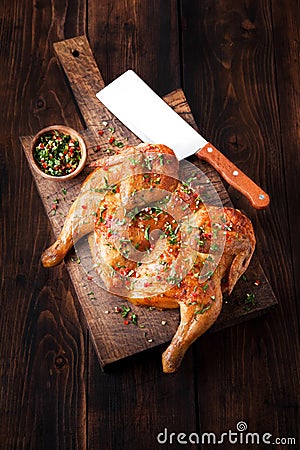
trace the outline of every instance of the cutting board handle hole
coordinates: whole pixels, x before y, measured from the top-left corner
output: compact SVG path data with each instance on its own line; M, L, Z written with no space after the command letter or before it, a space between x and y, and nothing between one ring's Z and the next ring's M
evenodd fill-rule
M79 54L78 49L77 51L76 49L72 51L72 55L77 58L78 56L79 58Z

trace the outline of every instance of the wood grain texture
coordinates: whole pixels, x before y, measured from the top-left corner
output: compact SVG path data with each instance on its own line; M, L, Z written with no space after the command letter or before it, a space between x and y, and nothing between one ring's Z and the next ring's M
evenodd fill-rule
M237 420L245 419L249 431L267 431L276 436L299 436L299 367L298 324L295 310L299 296L298 143L299 87L299 1L271 0L249 0L242 2L230 0L128 1L124 0L48 1L2 0L0 6L0 229L1 279L0 302L0 448L4 450L108 449L161 448L156 442L156 434L166 426L170 432L235 430ZM84 321L71 295L71 287L61 266L51 271L42 269L39 263L39 254L54 239L18 137L33 134L46 125L63 122L76 129L84 128L67 84L63 82L63 72L56 61L52 43L84 34L89 36L93 53L107 83L131 66L162 95L180 86L180 79L202 133L266 190L271 196L270 211L255 213L244 199L231 189L232 200L252 218L259 241L258 256L279 300L279 307L267 316L204 337L187 353L180 372L171 377L163 375L160 368L160 351L141 356L109 374L102 373L90 339L84 332ZM183 448L173 443L169 448Z
M166 94L180 86L180 65L177 5L177 0L164 1L158 0L147 1L141 0L119 0L115 2L89 2L88 15L89 26L88 31L88 37L95 54L97 64L100 69L106 84L128 69L132 68L161 95Z
M53 53L53 41L85 32L85 2L72 2L74 7L73 14L67 14L71 2L52 2L3 1L0 6L1 44L0 52L1 120L0 161L1 280L0 351L0 449L46 449L65 448L84 449L86 441L85 402L85 375L84 332L80 322L80 315L70 294L69 283L62 280L67 277L62 267L50 272L41 267L37 253L51 240L51 230L24 157L18 135L29 134L49 124L67 122L76 128L80 125L72 98L61 82L62 75Z
M284 177L284 181L288 220L290 231L291 245L290 252L293 266L293 270L296 292L296 299L299 299L300 293L300 282L299 278L300 268L300 238L299 234L300 214L298 207L300 200L300 193L298 188L300 171L299 134L300 120L299 96L300 76L299 71L300 57L299 50L300 34L298 25L299 21L299 1L293 1L287 8L287 4L280 5L276 2L272 2L272 20L274 32L274 49L276 61L276 78L278 82L278 102L280 121L280 128L282 155L283 160L282 163L284 170L288 175ZM298 317L300 317L300 301L297 302L298 312Z
M274 435L297 435L297 402L293 397L297 389L297 377L299 373L299 346L297 340L297 318L291 254L290 249L288 211L285 182L286 175L283 154L290 155L281 143L279 114L275 71L274 52L275 47L273 35L277 30L272 28L272 11L269 2L249 2L245 4L236 1L200 2L182 2L184 82L186 92L204 135L220 149L238 166L261 185L271 196L271 205L267 211L256 212L234 191L230 190L234 204L247 212L253 220L258 242L257 254L270 279L275 291L278 295L280 307L269 316L224 332L219 343L220 335L207 336L195 345L200 365L210 369L211 378L206 376L206 370L199 371L198 382L202 387L199 397L200 410L213 398L213 414L201 416L202 428L222 432L227 425L233 429L239 419L245 420L254 429L261 432L268 427ZM216 422L215 417L222 415L222 421ZM217 349L213 356L210 351L212 347ZM221 393L219 387L219 382L224 386ZM200 56L195 61L194 52ZM289 192L296 199L298 194ZM289 363L288 376L285 370ZM281 65L280 69L283 74L285 70Z

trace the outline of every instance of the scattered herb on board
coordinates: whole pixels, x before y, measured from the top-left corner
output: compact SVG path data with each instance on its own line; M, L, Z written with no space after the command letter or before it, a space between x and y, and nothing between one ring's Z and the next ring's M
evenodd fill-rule
M115 309L114 311L119 314L121 314L121 316L124 320L124 324L127 325L128 325L131 323L135 325L137 325L137 322L138 318L136 314L132 312L131 307L129 306L121 305L121 307L115 307Z
M71 257L71 261L77 263L75 264L80 264L81 262L80 258L79 257L77 258Z
M124 146L124 144L122 142L118 141L115 140L114 143L115 146L119 148L125 147Z
M249 311L253 309L256 305L255 298L255 294L253 293L247 293L246 295L246 299L244 301L244 309L245 311Z
M75 171L78 166L81 159L81 151L78 139L73 139L70 135L62 133L57 130L52 130L40 137L34 150L34 158L39 168L45 173L49 175L58 177L67 175Z
M56 215L57 209L58 209L59 199L55 198L52 202L51 208L48 214L52 213L52 216Z

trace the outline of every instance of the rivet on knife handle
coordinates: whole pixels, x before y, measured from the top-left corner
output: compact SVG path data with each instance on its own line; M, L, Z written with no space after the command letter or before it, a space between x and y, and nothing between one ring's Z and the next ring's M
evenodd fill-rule
M196 156L210 163L222 176L229 184L248 198L252 205L257 209L265 209L269 204L270 200L268 194L266 193L248 177L211 144L208 143L196 153Z

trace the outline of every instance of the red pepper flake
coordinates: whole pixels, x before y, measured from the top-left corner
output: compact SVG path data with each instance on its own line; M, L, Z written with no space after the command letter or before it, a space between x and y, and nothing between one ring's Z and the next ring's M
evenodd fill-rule
M125 319L127 320L124 320L124 325L129 325L129 320Z
M96 149L98 152L101 148L101 146L99 145L97 145Z
M102 136L104 133L104 131L102 130L98 130L98 135Z
M255 280L254 284L255 286L259 286L261 282L260 280Z
M57 210L58 205L56 204L52 204L51 210L52 209L53 210Z
M87 209L87 205L82 205L82 207L81 205L82 209L86 210Z
M115 137L112 136L110 137L108 142L111 144L115 141Z
M93 280L93 277L91 276L87 276L87 278L89 281Z

